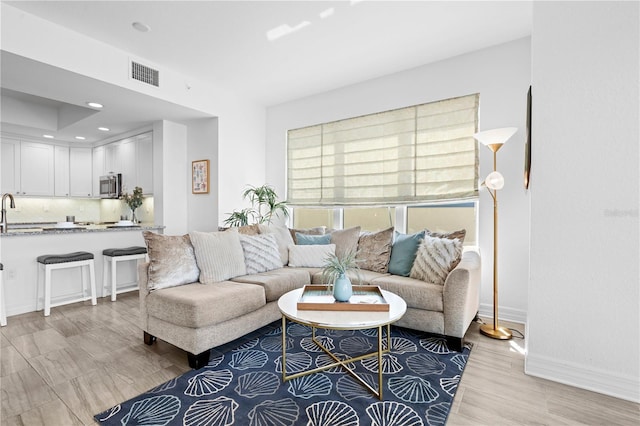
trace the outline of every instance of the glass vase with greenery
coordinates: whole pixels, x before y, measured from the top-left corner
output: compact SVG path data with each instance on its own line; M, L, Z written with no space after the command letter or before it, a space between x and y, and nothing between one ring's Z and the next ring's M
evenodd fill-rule
M143 202L144 197L143 195L143 191L141 187L136 186L131 194L124 192L120 198L128 205L132 212L132 222L137 224L137 220L135 210L141 206Z

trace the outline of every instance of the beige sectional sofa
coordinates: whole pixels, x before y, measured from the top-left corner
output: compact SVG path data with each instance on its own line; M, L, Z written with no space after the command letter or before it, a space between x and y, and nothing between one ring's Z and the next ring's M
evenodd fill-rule
M353 241L345 245L336 234L336 243L321 248L305 248L288 239L281 229L272 232L279 236L245 236L232 231L209 233L192 233L188 236L170 237L145 232L151 262L139 266L140 301L142 325L145 343L150 345L158 338L187 351L191 368L200 368L208 362L210 349L233 340L281 318L277 305L278 298L287 292L305 285L322 283L321 263L324 259L310 260L312 266L287 267L288 255L298 251L313 254L314 250L326 250L335 245L335 252L353 248ZM456 261L457 265L447 273L443 283L431 283L420 279L363 269L360 274L361 284L375 285L400 295L407 302L407 312L395 325L442 335L455 350L461 349L465 332L477 313L479 300L480 260L477 251L464 251ZM244 274L229 276L229 272L216 276L220 269L233 269L229 264L238 261L238 248L234 239L245 241L275 241L282 263L279 267L256 273L248 262ZM194 279L195 272L184 266L191 261L189 255L194 257L199 279ZM362 234L358 228L356 242L364 249ZM291 261L301 264L300 255ZM245 249L244 253L247 263L250 255ZM270 229L262 228L263 234L269 234ZM203 253L213 247L207 258ZM268 250L260 249L259 257ZM175 249L176 244L182 246L181 251ZM194 247L189 254L189 242ZM351 241L355 231L351 230Z

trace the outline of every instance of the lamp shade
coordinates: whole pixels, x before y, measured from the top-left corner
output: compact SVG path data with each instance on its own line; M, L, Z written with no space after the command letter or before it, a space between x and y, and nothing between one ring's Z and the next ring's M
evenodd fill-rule
M485 180L485 184L489 189L496 190L501 190L504 186L505 181L503 176L499 171L494 171L487 175Z
M498 144L503 144L509 139L519 130L515 127L508 127L506 128L501 128L483 131L473 134L474 138L483 144L488 146Z

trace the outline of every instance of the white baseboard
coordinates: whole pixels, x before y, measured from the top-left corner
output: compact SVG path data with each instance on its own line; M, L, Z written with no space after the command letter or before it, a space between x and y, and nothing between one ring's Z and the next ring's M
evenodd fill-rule
M525 359L525 373L534 376L603 394L630 401L640 404L640 381L639 377L626 376L615 373L578 364L562 361L547 357L532 355L528 353Z
M524 324L526 323L527 316L527 312L523 310L500 306L498 314L499 320L514 322ZM483 304L481 303L479 307L479 316L484 317L493 318L493 305L489 304Z

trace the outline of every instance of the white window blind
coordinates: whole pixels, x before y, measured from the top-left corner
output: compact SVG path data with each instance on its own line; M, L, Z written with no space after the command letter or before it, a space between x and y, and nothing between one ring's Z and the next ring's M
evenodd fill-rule
M307 206L378 205L422 203L437 200L467 199L477 197L478 165L477 143L472 135L477 131L479 94L465 96L292 130L288 131L288 175L287 202L292 205Z

